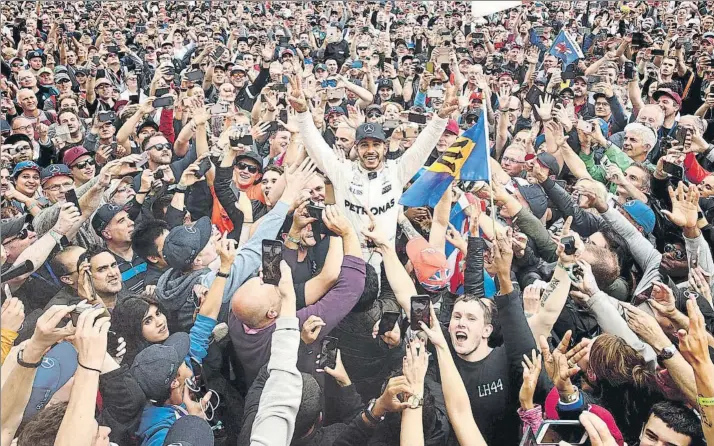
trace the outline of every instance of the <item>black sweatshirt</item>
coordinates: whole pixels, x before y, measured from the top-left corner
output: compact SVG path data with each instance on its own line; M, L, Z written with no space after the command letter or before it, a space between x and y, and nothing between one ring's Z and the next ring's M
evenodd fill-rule
M519 405L518 395L522 382L522 369L521 362L524 353L530 355L531 350L536 348L536 344L525 316L519 291L515 290L509 294L494 297L498 310L498 318L501 325L508 328L503 331L504 344L493 349L487 357L478 362L467 362L456 355L450 342L450 336L446 336L456 364L469 396L474 418L487 444L518 445L520 419L517 412ZM538 394L552 387L544 373L541 373L538 386ZM449 445L459 444L452 434Z

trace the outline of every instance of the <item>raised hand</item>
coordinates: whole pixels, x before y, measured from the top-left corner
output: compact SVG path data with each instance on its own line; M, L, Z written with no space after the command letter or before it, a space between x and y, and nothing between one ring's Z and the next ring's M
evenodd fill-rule
M689 326L687 330L682 329L678 330L677 335L679 342L679 349L681 353L687 361L694 366L711 363L711 359L709 355L708 340L708 334L703 316L699 307L694 299L688 299L686 304L689 321Z
M592 271L592 268L590 264L584 260L578 259L577 264L582 272L582 276L575 275L576 280L572 280L572 284L575 288L575 290L571 290L571 295L582 302L586 302L595 294L600 291Z
M523 360L521 364L523 368L523 381L519 393L519 399L522 409L527 410L534 408L533 399L542 366L542 356L536 353L536 349L532 349L531 355L530 359L525 353L523 356Z
M228 232L225 232L219 241L216 245L216 250L220 258L221 267L221 271L230 269L234 261L237 254L237 244L235 240L228 238Z
M448 119L458 108L458 99L456 96L456 91L455 87L450 86L446 90L444 101L442 106L437 113L440 118L444 119Z
M316 341L321 331L322 327L326 325L323 320L319 317L315 315L311 315L303 324L301 332L301 339L304 344L309 345Z
M301 113L308 111L308 104L302 87L302 83L298 76L290 76L289 79L291 90L288 100L291 106L296 112Z
M546 371L560 394L572 394L575 390L570 378L576 375L580 370L575 360L567 358L567 348L570 343L572 332L568 330L558 346L551 354L547 340L544 336L540 336L539 344L542 353Z
M691 187L685 186L684 182L680 182L676 190L673 189L671 185L667 187L672 204L672 211L664 210L662 212L671 222L684 229L690 229L696 227L698 218L697 216L698 212L699 192L697 187L693 186Z
M328 228L340 237L344 237L353 230L352 225L349 221L336 205L327 205L323 212L323 221Z
M323 368L324 372L333 377L337 383L341 387L346 387L351 385L351 381L348 375L341 359L341 350L337 348L336 361L335 369L328 367Z
M553 109L554 101L551 95L546 94L546 95L540 97L538 104L534 106L539 115L543 121L547 121L552 119L552 113Z
M15 332L19 330L23 323L25 318L24 305L22 301L15 297L11 297L3 302L0 314L0 324L3 329Z

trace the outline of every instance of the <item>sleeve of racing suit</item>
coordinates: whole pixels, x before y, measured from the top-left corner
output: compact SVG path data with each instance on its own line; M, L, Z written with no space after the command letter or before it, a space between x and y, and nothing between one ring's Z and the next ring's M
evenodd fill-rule
M332 149L325 141L313 121L312 115L309 111L297 114L297 124L308 154L318 168L327 175L333 184L340 184L345 170ZM427 161L425 156L423 161ZM414 172L419 169L419 165ZM432 146L436 144L435 140Z
M447 120L442 118L435 114L427 126L419 135L411 147L402 156L398 162L398 178L402 186L408 182L425 163L446 128ZM303 138L307 141L309 139ZM335 157L333 153L330 154Z

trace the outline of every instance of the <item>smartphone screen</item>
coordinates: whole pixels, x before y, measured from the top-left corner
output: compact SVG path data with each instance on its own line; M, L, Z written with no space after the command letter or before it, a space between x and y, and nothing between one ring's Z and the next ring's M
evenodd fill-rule
M66 201L74 204L77 208L81 216L82 213L75 190L71 189L65 192L65 197Z
M379 324L378 335L383 335L388 332L393 330L400 315L400 313L396 312L384 312Z
M195 176L198 178L202 178L208 171L211 167L211 163L209 158L207 157L203 158L199 164L199 169L195 172Z
M169 96L165 97L162 97L158 98L153 101L152 106L155 108L168 107L172 105L173 105L174 101L173 97Z
M188 72L185 74L185 78L190 81L193 82L197 82L202 80L203 78L203 72L200 70L196 70L194 71Z
M225 48L220 46L214 51L213 58L215 60L217 60L221 58L225 50Z
M630 61L626 61L624 67L624 75L626 79L630 80L634 79L634 63Z
M317 239L318 235L323 233L323 222L322 218L323 208L318 207L313 205L307 205L307 209L309 213L310 217L315 219L315 221L311 223L314 237Z
M288 110L286 109L280 109L279 114L279 120L285 123L287 123L288 119Z
M588 439L588 435L585 429L579 421L571 421L563 420L558 422L548 421L544 422L539 431L537 439L537 444L558 444L562 441L574 445L579 445L584 444Z
M537 105L539 104L539 100L541 96L543 93L538 87L534 86L532 87L531 87L526 96L526 100L529 104L533 105Z
M165 95L169 93L169 88L167 87L163 88L159 88L155 90L155 95L157 98Z
M283 246L282 242L274 240L263 240L262 245L262 257L263 279L264 284L278 285L281 277L280 268L280 263L282 259L282 252Z
M329 367L333 369L336 367L337 352L338 344L338 338L327 336L322 340L320 358L317 365L317 369L324 370L325 367Z
M418 322L420 321L424 322L427 326L431 326L430 311L430 299L428 295L417 295L411 297L410 325L412 330L416 331L420 331L421 327Z
M130 95L129 98L129 103L132 104L139 104L139 95Z
M423 115L418 113L414 113L410 112L408 115L408 121L413 123L420 124L426 124L426 115Z

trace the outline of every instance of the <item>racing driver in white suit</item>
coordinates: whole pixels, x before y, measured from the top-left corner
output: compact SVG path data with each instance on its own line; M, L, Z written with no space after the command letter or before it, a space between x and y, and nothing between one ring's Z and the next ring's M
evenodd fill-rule
M358 233L366 260L380 272L381 255L369 249L361 232L361 228L368 228L370 223L369 216L364 208L368 207L375 219L378 226L391 242L395 238L398 214L402 208L398 203L405 186L425 163L445 129L449 117L459 107L453 88L448 91L443 106L424 129L409 149L397 160L386 160L387 139L381 125L376 123L361 124L356 131L355 143L359 159L353 161L340 159L325 141L315 126L300 84L291 79L291 95L289 99L292 107L298 113L297 125L308 154L315 164L333 182L336 204L340 205Z

